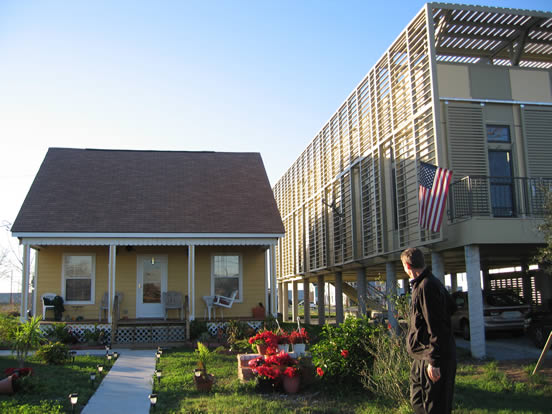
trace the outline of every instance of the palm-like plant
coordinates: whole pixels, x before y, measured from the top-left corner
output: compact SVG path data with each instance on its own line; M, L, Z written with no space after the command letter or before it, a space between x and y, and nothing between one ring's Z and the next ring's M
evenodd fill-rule
M40 317L35 316L26 322L19 325L15 334L12 346L12 352L15 352L19 363L19 367L23 368L26 360L30 351L39 347L44 337L40 327Z

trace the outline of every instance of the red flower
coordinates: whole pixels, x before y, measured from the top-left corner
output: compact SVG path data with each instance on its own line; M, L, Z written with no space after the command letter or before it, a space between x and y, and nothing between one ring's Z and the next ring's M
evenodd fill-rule
M345 349L341 351L341 355L345 358L347 358L349 354L349 351Z
M324 374L324 372L322 368L321 367L317 367L316 371L318 376L322 377Z
M286 376L291 378L299 375L299 371L297 368L293 367L288 367L284 370L283 374Z
M389 330L393 329L392 328L390 323L388 323L387 328Z
M296 331L292 331L289 337L289 342L292 344L305 344L309 342L309 338L308 334L305 329L306 328L301 328L300 331L294 330Z

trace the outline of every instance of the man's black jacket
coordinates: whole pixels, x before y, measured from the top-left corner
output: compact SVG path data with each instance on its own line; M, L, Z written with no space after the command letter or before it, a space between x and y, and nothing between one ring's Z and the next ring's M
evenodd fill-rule
M456 306L443 284L426 268L419 276L411 281L412 287L412 299L409 332L407 338L407 351L415 359L428 361L432 366L441 367L441 361L455 358L455 343L451 327L451 315L456 310Z

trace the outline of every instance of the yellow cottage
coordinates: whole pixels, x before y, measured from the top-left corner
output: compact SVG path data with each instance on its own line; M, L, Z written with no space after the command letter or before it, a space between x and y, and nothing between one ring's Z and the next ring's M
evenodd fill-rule
M64 301L63 319L82 329L99 324L113 335L115 341L125 342L150 339L174 339L180 335L188 320L252 319L252 309L262 303L266 313L276 314L274 246L285 231L259 153L248 153L144 151L50 148L14 223L12 232L24 246L23 287L32 283L32 294L23 292L21 308L23 319L32 313L53 320L50 295L60 295ZM30 249L35 251L35 277L30 281ZM171 322L176 331L171 333Z

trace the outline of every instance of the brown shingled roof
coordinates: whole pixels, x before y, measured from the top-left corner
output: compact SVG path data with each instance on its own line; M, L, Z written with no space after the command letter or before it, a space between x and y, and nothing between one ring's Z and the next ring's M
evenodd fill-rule
M50 148L12 227L13 233L38 232L116 233L251 233L282 234L285 230L259 153L192 152L103 150Z

